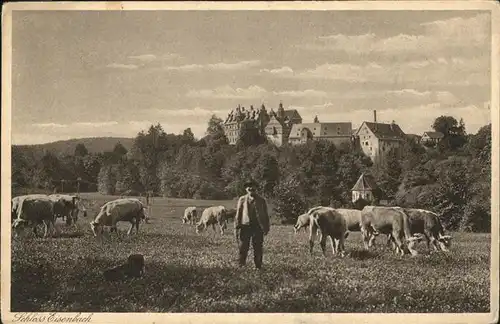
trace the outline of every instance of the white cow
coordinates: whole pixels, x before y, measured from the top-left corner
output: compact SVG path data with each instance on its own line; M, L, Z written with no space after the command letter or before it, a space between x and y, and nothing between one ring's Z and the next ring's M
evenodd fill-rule
M99 212L95 218L90 224L94 236L97 236L96 228L102 229L103 226L107 226L111 227L111 231L116 231L118 235L116 224L120 221L127 221L131 223L131 227L126 234L130 235L135 225L137 234L138 232L141 219L146 219L146 215L144 211L144 206L141 201L135 198L121 198L108 202L101 207Z
M193 225L196 224L197 218L197 208L195 207L187 207L184 212L184 214L182 220L183 225L184 224L188 223Z
M209 226L212 225L213 230L216 231L215 226L218 223L222 235L224 234L224 230L227 228L226 215L227 209L223 206L212 206L214 207L209 207L204 210L200 219L196 227L196 233L198 234L204 230Z
M320 206L310 209L308 213L310 220L310 235L309 239L310 251L312 255L314 243L318 229L321 233L320 240L320 245L324 256L326 256L326 244L327 236L330 236L332 249L334 255L339 254L344 257L345 253L344 246L345 235L347 230L346 219L338 212L332 208Z

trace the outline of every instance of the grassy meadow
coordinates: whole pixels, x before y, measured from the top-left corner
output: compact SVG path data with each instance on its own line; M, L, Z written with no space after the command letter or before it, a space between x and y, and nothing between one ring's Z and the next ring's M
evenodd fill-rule
M294 235L292 226L274 225L264 242L264 268L260 271L254 270L251 251L245 268L237 268L237 248L231 222L224 237L210 228L197 236L194 226L182 224L181 219L185 206L205 207L220 204L234 208L235 201L208 201L181 199L154 198L149 225L142 223L138 235L125 236L129 223L119 223L120 237L107 233L98 239L92 236L89 223L96 214L99 205L116 197L94 194L85 196L95 202L91 207L87 218L80 217L76 226L67 226L58 220L60 235L54 238L36 238L28 229L23 237L12 239L12 272L11 311L20 312L277 312L489 312L490 280L490 234L453 233L451 253L429 253L424 242L416 246L421 255L400 257L382 246L386 238L378 239L378 248L363 252L360 233L352 233L346 241L347 258L333 257L329 243L325 259L317 242L312 257L308 250L308 235L304 231ZM142 278L113 282L106 282L101 273L106 269L123 263L131 252L144 254L146 262L146 275Z

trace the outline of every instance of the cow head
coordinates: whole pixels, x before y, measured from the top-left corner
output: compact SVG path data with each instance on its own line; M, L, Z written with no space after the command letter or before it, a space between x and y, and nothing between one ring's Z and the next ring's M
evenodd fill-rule
M442 249L446 251L451 245L451 241L452 237L449 235L440 235L438 239L440 246L441 244Z
M28 223L29 222L23 219L15 219L12 224L12 227L16 235L19 235Z
M98 232L102 232L103 227L99 224L94 221L93 221L89 223L91 224L90 225L93 235L96 236L98 235Z

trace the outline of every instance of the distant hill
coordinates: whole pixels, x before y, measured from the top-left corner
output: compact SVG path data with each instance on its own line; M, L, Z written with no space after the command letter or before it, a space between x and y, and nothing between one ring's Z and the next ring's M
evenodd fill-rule
M90 153L96 153L113 150L113 149L117 143L121 143L127 150L130 150L133 144L134 140L133 138L109 137L96 137L94 138L89 138L73 139L53 142L44 144L28 145L13 145L22 148L31 149L37 151L44 151L46 150L58 154L73 154L75 149L76 145L80 143L84 144L87 149Z

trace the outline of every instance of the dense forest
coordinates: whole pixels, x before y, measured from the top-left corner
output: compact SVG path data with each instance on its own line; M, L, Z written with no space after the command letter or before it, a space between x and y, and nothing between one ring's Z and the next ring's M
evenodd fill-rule
M430 209L438 213L448 230L490 231L491 124L483 127L475 134L467 134L464 122L451 116L440 116L432 125L433 129L444 134L444 138L436 145L420 145L413 136L406 138L402 152L390 152L383 165L374 165L354 144L337 147L328 141L314 141L299 145L274 146L258 133L250 130L241 133L237 145L229 145L222 129L222 120L214 115L208 123L206 136L197 140L189 128L181 134L168 134L159 123L138 134L129 149L119 142L109 151L90 153L84 143L78 143L72 153L35 149L29 146L12 146L12 183L13 195L29 192L78 191L98 191L102 193L120 195L139 195L149 190L161 196L202 199L231 199L243 193L242 183L251 177L260 184L260 192L275 203L274 214L285 223L292 222L309 207L317 205L357 208L367 203L378 203L380 198L390 205ZM362 173L372 176L378 186L376 202L351 202L351 189Z

